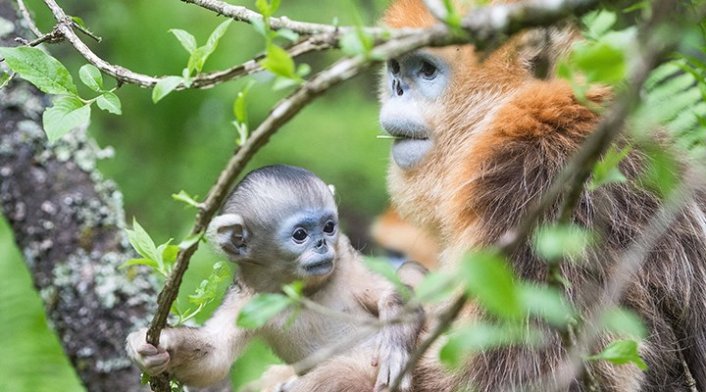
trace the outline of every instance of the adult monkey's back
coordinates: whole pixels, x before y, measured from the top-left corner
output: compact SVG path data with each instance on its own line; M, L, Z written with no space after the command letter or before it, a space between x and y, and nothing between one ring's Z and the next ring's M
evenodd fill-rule
M538 32L523 32L481 62L471 45L422 50L388 61L381 91L381 124L395 139L388 184L393 202L402 215L437 234L442 245L442 268L453 268L454 256L473 248L496 243L500 236L514 228L536 199L545 192L570 157L596 125L600 117L579 103L567 83L551 78L552 65L577 37L575 30L552 28L547 51L550 75L546 80L536 80L534 66L542 63L537 45L526 45ZM664 236L655 244L637 275L626 288L621 303L639 313L650 331L640 350L650 369L643 374L633 365L613 365L604 361L590 365L603 391L686 391L688 380L681 358L685 358L699 390L706 390L706 224L704 189L697 189L695 202L688 204ZM573 223L600 231L602 240L597 249L590 249L583 264L562 263L562 273L572 283L568 294L580 311L594 305L621 253L630 245L661 205L660 198L630 181L582 192L572 216ZM451 375L442 372L433 354L422 360L415 377L419 391L449 392L471 387L481 391L507 391L551 373L565 354L559 335L554 332L544 349L516 348L498 349L470 358L463 370ZM383 21L390 27L422 27L437 23L420 0L397 0L389 9ZM547 267L524 242L510 257L515 272L524 279L547 282ZM631 180L638 178L646 160L643 154L635 150L621 163L620 170ZM610 91L595 89L587 94L593 102L604 102L610 98ZM558 213L556 206L542 218L546 221L556 221ZM603 335L592 349L598 352L611 338ZM471 308L464 317L477 317ZM577 382L570 390L581 390Z

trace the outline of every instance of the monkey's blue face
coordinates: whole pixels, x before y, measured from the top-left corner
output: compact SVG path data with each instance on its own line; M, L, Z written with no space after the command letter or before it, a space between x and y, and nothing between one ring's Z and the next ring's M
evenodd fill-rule
M380 122L385 131L396 138L392 148L392 158L401 169L408 169L416 165L433 148L432 127L428 118L431 110L430 106L440 101L450 79L450 67L439 57L424 51L419 51L388 61L382 95L383 103L380 114Z
M336 253L336 245L338 237L338 221L335 211L315 209L297 212L284 221L278 233L279 243L283 252L287 253L295 263L295 274L303 278L326 276L332 272L335 267Z

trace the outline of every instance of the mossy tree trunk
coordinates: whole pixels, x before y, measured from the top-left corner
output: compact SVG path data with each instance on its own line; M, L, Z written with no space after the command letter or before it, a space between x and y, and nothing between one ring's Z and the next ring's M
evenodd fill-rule
M146 388L139 383L139 372L125 356L124 343L126 335L138 326L147 324L153 311L156 296L154 284L143 275L128 276L117 267L132 254L123 231L124 225L121 195L112 182L103 179L95 167L100 152L82 130L49 147L42 129L41 114L49 99L25 82L16 78L0 92L0 208L12 227L17 245L21 251L45 306L46 313L66 353L88 391L140 391ZM21 36L30 39L12 1L0 0L0 17L15 24L15 30L0 37L0 46L17 46L14 37Z

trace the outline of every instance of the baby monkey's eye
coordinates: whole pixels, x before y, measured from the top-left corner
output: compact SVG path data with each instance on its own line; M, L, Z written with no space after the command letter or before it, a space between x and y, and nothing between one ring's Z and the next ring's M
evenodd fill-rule
M335 228L335 223L332 221L328 221L325 225L323 229L324 232L328 234L332 234L334 232Z
M297 228L292 235L292 238L297 242L302 242L306 239L308 235L306 231L302 228Z

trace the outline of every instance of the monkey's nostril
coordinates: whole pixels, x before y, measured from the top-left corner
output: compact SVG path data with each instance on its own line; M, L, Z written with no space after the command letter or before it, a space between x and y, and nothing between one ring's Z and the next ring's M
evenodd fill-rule
M322 239L320 240L316 243L316 247L319 248L323 247L325 245L325 241Z
M401 83L396 79L395 78L392 85L393 89L397 96L402 96L404 93L404 91L402 87L401 88Z

